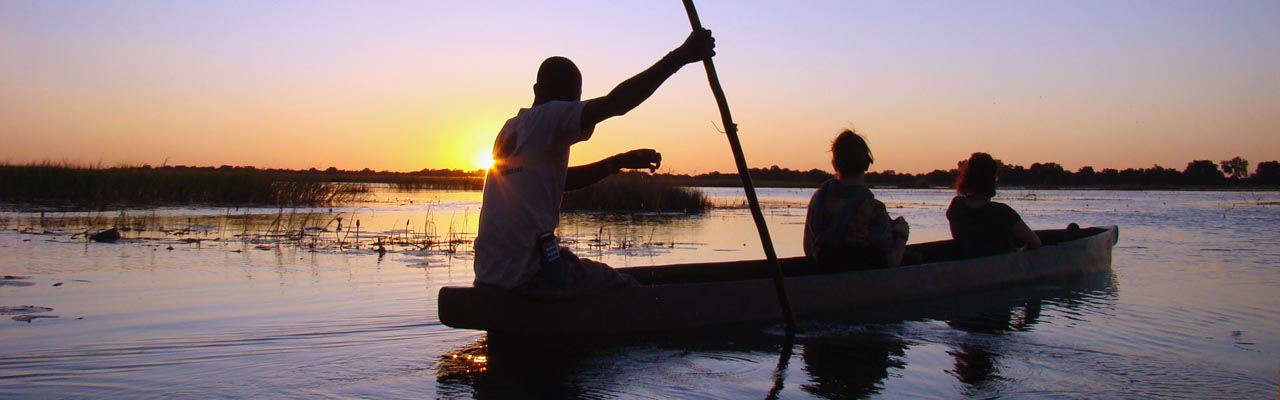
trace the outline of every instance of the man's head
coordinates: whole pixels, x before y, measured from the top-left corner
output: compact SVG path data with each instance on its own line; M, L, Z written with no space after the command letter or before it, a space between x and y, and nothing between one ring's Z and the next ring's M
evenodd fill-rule
M851 130L846 129L838 135L832 143L832 164L841 177L851 177L865 173L874 160L871 151L864 138Z
M582 81L582 76L579 70L573 62L565 57L553 56L543 61L537 73L537 81L534 86L535 104L539 104L549 101L581 101Z

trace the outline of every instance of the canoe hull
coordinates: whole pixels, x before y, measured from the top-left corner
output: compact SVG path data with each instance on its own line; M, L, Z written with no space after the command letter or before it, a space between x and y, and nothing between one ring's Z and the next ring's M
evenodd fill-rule
M781 320L782 315L771 279L755 278L742 280L655 284L614 290L598 296L568 300L532 299L493 287L446 287L441 289L438 302L441 321L447 326L516 335L608 335L705 329L719 326L764 323ZM1091 235L1032 250L971 259L930 263L894 268L793 276L785 280L793 310L799 316L939 298L952 295L1076 277L1111 270L1111 249L1118 240L1118 227L1093 228ZM784 265L802 263L802 259L784 259ZM643 267L635 270L661 271L665 267ZM731 263L717 263L724 267L732 267ZM758 267L759 261L745 262Z

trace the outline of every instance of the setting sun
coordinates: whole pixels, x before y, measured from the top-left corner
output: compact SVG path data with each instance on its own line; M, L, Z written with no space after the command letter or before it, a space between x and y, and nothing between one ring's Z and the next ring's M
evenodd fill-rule
M480 169L487 170L493 166L494 161L490 152L486 151L481 151L483 152L478 153L474 159L474 164L476 168Z

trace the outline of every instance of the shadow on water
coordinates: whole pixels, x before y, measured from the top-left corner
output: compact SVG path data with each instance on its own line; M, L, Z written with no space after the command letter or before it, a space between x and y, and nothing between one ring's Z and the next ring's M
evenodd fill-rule
M775 329L723 332L703 332L689 336L633 337L603 341L535 341L489 336L449 352L440 358L436 384L441 397L516 398L560 398L611 397L626 393L661 397L689 389L690 384L679 378L633 381L626 376L697 375L697 369L686 365L702 362L727 362L746 365L741 377L707 377L691 386L732 385L710 391L735 397L789 398L801 393L824 398L862 398L882 393L886 381L908 367L908 350L933 342L943 343L954 363L946 372L958 381L965 396L999 396L1002 387L1001 358L1020 351L1008 345L1015 333L1034 331L1046 312L1078 319L1111 312L1118 292L1112 274L1100 274L1067 282L976 294L933 301L827 315L802 322L800 334L790 339ZM920 324L941 327L942 332L919 333ZM768 390L759 390L759 383L772 381ZM734 378L756 383L736 386ZM796 363L803 375L788 370Z

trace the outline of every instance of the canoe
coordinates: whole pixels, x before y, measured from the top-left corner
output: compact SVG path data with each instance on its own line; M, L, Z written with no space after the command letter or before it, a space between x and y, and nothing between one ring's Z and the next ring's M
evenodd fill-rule
M437 298L441 323L454 328L485 330L495 334L517 336L569 335L574 336L600 336L712 329L727 326L772 323L782 318L769 264L764 260L737 261L624 268L618 270L636 276L641 286L622 288L586 298L552 300L525 297L496 287L442 287ZM1111 251L1120 236L1116 226L1070 230L1037 230L1044 247L971 259L954 259L955 247L951 240L914 244L907 248L921 254L926 262L894 268L818 273L805 257L781 258L787 290L795 316L802 317L901 303L937 299L965 293L1062 280L1111 270Z

